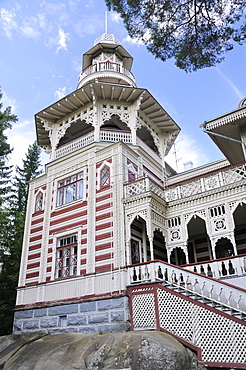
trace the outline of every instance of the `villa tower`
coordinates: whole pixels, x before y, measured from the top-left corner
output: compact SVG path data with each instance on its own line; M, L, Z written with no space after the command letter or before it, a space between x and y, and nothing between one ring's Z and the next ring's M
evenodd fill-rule
M222 317L221 327L228 325L227 320L236 324L241 337L245 329L246 292L242 289L245 282L246 262L246 181L245 146L238 143L245 140L246 124L246 108L244 99L236 110L213 120L206 122L204 126L224 154L225 159L177 174L164 160L180 131L179 127L148 90L137 87L131 68L133 59L113 35L103 34L83 56L83 65L76 90L35 115L38 144L50 153L51 160L46 166L46 172L30 183L24 240L17 296L14 326L14 333L38 330L92 332L126 331L131 323L131 329L163 329L204 350L204 363L226 362L235 364L246 362L242 354L227 359L227 351L218 359L207 350L211 329L204 344L194 336L187 337L163 326L161 311L152 318L156 307L153 302L163 291L180 300L180 307L185 302ZM205 307L206 302L197 304L192 294L194 290L201 299L211 299L211 307ZM177 285L192 293L185 298L175 290ZM158 293L154 293L155 285L164 281ZM230 307L237 315L230 314L222 307ZM228 136L236 141L227 140L213 134ZM213 307L214 302L221 302L221 308ZM173 283L173 292L166 282ZM189 319L180 317L180 328L183 321ZM171 306L171 299L163 307ZM186 315L188 311L184 307L181 311ZM209 321L211 317L204 313L204 317Z

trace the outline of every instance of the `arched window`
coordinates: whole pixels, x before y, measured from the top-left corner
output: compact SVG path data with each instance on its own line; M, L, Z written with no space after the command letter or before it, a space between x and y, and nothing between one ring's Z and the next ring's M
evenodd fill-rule
M35 212L41 211L43 207L43 193L41 192L39 192L36 197L35 204Z
M101 171L101 187L104 187L109 185L110 183L110 168L108 166L104 166Z

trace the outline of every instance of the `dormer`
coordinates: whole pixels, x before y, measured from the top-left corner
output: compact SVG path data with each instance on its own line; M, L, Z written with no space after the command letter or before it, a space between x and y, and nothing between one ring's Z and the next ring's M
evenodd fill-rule
M132 65L133 58L131 56L122 46L119 41L115 38L113 34L107 34L105 33L96 39L92 48L83 55L82 71L79 76L79 80L77 88L78 89L90 82L109 83L130 86L136 86L134 77L130 70Z

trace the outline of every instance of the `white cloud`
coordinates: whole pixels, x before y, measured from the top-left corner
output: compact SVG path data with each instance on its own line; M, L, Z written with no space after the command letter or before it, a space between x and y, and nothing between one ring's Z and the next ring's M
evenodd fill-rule
M174 168L178 172L184 172L184 163L191 161L193 163L193 167L197 167L209 162L209 159L203 147L191 136L184 134L180 134L175 144L165 159L170 166Z
M119 23L119 22L121 19L120 15L118 13L114 12L110 12L110 19L114 22Z
M80 73L82 69L81 62L81 58L79 59L73 59L72 62L73 70L74 70L79 73Z
M238 90L238 88L236 86L228 77L223 74L221 70L217 67L216 66L216 71L220 74L225 81L229 83L232 88L234 92L240 100L241 99L245 96Z
M3 109L4 109L9 106L12 108L11 111L13 114L16 110L16 105L17 107L16 100L13 98L9 97L5 91L4 90L0 91L2 92L2 97L1 102L3 105Z
M77 22L74 26L75 33L81 37L83 37L89 34L89 35L98 34L100 31L102 34L102 30L104 30L104 17L103 19L101 15L93 14L95 15L87 15L81 18L79 22Z
M57 89L54 93L55 98L59 100L63 98L66 94L66 91L67 87L66 86L62 88L61 87Z
M36 14L38 21L39 27L42 29L47 30L49 28L47 19L45 14L43 13L38 13Z
M67 46L66 41L68 38L68 33L66 33L60 28L58 32L59 36L57 49L56 52L60 51L59 50L63 49L67 50Z
M84 6L87 8L93 8L94 6L94 0L89 0L87 4Z
M12 34L17 28L17 24L14 19L16 17L15 10L9 11L3 8L1 9L0 10L0 17L3 30L5 33L7 38L11 39L12 38Z
M51 3L44 1L40 4L41 9L43 7L44 7L48 13L52 15L56 15L56 16L61 12L65 10L65 4L61 3L55 4L56 3Z
M35 39L39 37L40 36L40 32L32 26L26 22L25 22L23 26L20 27L20 30L23 35L27 37Z
M123 39L123 42L125 42L133 44L142 45L144 44L142 40L140 40L137 38L131 38L128 34L127 37Z

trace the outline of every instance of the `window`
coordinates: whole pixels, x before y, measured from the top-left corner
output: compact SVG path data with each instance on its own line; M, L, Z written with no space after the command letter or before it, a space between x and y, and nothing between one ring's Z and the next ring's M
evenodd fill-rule
M59 206L63 204L66 204L78 199L82 199L83 197L83 173L80 173L58 182L57 201L57 206Z
M106 186L110 184L110 171L109 167L105 166L104 166L101 171L101 187L102 187Z
M43 202L43 194L40 192L39 192L36 197L35 206L35 212L37 212L41 210L42 210Z
M67 236L63 238L58 239L58 241L56 253L56 266L55 277L58 278L63 278L76 275L77 273L77 235L73 235L71 236Z
M132 168L128 168L128 182L131 182L135 181L135 172L133 172Z
M127 170L128 182L132 182L136 180L137 174L137 168L130 162L128 162L127 166Z

